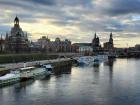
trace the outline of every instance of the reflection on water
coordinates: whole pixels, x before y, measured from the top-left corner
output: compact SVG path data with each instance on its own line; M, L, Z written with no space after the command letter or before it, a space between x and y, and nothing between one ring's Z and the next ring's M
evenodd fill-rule
M17 84L16 85L17 88L21 89L22 88L27 88L25 87L31 85L36 81L32 79L30 80L21 82Z
M70 64L69 66L65 66L61 67L61 66L57 68L55 68L54 73L55 75L66 74L68 73L69 75L71 72L72 65Z
M139 105L140 101L140 69L139 71L140 60L130 59L117 59L116 61L112 60L108 62L102 64L98 67L92 67L94 66L88 67L89 66L79 67L71 67L58 68L58 70L55 70L55 75L53 75L49 77L43 77L39 78L36 80L32 80L20 83L6 87L0 89L0 105Z
M110 82L112 82L113 76L113 68L114 62L117 60L115 59L110 59L106 62L103 62L105 63L103 64L108 66L109 74L110 80L109 78Z

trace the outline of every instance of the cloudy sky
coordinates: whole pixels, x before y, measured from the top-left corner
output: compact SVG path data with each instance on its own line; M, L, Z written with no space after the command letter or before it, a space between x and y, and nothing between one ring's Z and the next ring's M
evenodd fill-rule
M73 41L71 42L91 42L92 38L94 37L94 33L97 32L98 37L99 36L101 40L101 44L107 41L108 41L109 36L110 32L113 32L113 34L115 46L120 47L134 46L136 44L140 44L140 0L0 0L0 33L4 34L5 32L9 32L11 28L12 26L13 28L13 21L16 15L19 17L20 21L20 25L24 31L28 32L30 35L31 40L35 40L43 35L48 35L52 39L59 37L63 39L67 38L69 39Z

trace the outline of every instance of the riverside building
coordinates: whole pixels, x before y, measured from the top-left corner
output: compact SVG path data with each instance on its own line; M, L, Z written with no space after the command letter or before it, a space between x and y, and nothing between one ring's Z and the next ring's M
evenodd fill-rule
M59 39L61 38L56 38L55 41L51 41L48 37L44 36L43 35L40 39L39 38L37 42L40 47L42 51L47 52L71 52L71 41L67 39L63 40Z
M8 33L6 34L5 43L6 51L12 53L22 53L30 51L29 50L29 45L30 45L27 35L27 33L24 33L22 30L22 29L19 24L19 18L16 16L14 20L14 27L12 27L10 33Z

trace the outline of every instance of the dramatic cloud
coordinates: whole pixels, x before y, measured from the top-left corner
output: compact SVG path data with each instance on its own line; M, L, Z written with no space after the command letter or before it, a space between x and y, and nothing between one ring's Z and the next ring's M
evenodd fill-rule
M113 32L115 42L116 46L125 46L127 42L128 44L132 46L139 42L140 40L140 28L139 30L140 24L140 0L13 0L0 0L0 33L4 34L4 33L8 32L13 25L13 21L16 15L19 17L20 21L20 25L24 31L26 31L31 34L32 41L33 40L35 40L43 35L49 35L50 38L54 39L55 37L68 38L74 42L90 42L93 37L94 37L94 33L97 32L101 40L101 44L102 43L109 40L108 39L110 32ZM131 37L132 41L129 41Z
M31 2L39 4L48 5L54 5L55 4L55 0L40 0L42 1L38 0L22 0L24 1Z
M123 14L136 13L140 13L140 9L139 4L140 6L140 1L138 0L96 0L95 5L96 3L96 7L98 10L102 10L100 12L106 13L112 15L123 15L121 14L125 15Z

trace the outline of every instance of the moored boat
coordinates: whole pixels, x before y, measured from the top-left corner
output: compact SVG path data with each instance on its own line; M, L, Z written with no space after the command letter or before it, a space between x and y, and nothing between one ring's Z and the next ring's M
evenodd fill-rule
M0 77L0 86L6 85L18 82L20 81L20 73L17 71L11 71L11 72L5 75Z
M17 69L17 71L21 72L20 73L21 82L22 81L29 79L33 79L37 77L38 76L42 75L46 75L46 70L41 68L36 68L33 66L29 67L26 67Z
M36 68L36 69L31 72L33 72L33 76L34 78L41 75L46 75L46 70L45 70L41 68Z
M95 56L84 56L79 58L78 57L77 61L79 65L89 65L92 61L93 63L94 57Z
M23 80L30 79L34 77L33 70L36 68L32 66L30 67L26 67L17 69L17 71L21 72L20 73L20 77L22 81Z
M46 71L46 75L50 75L53 74L53 66L51 64L47 64L42 66Z

